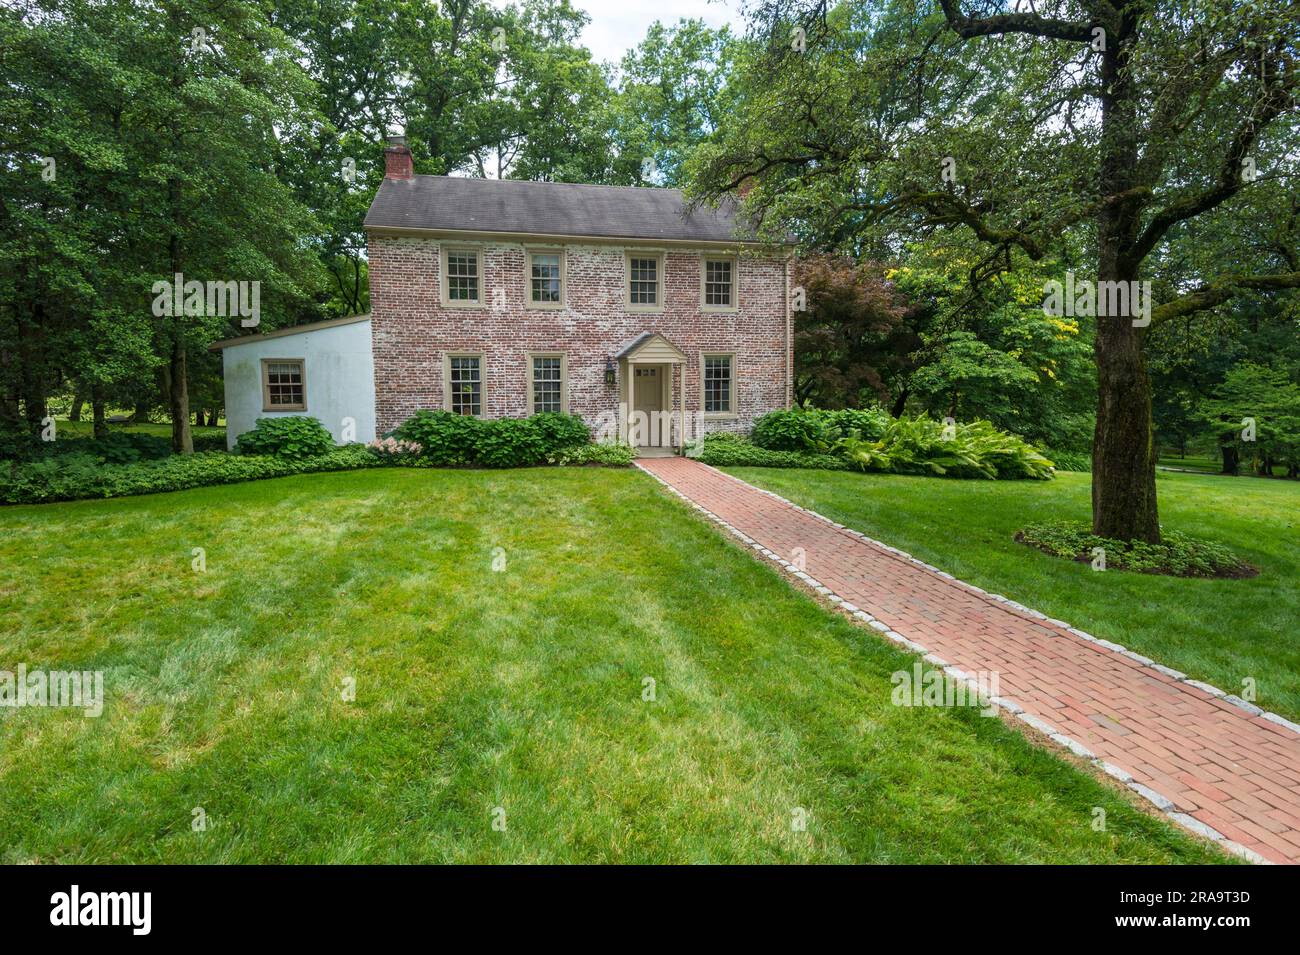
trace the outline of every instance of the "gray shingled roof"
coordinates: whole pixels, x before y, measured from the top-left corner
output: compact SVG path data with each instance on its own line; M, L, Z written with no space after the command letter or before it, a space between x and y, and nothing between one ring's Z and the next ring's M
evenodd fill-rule
M725 202L715 209L703 206L689 213L681 190L420 175L410 180L384 179L365 218L364 227L661 240L756 242L751 228L736 229L735 203Z

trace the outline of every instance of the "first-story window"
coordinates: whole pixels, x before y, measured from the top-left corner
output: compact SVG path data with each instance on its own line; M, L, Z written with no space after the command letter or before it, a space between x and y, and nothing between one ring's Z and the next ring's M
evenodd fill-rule
M564 360L562 356L554 355L534 355L531 359L532 413L564 412Z
M262 363L264 406L264 410L295 411L306 410L305 396L304 361L300 359L264 359Z
M734 382L733 355L704 355L702 380L704 413L709 414L728 414L733 412L733 386Z
M448 358L448 382L449 410L453 413L463 415L478 416L482 415L483 401L482 357L474 355L453 355Z

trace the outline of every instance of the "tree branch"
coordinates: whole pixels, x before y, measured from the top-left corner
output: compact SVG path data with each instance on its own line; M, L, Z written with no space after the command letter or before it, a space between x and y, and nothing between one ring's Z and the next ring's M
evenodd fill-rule
M1033 13L1017 13L978 18L967 17L961 12L959 0L939 0L949 27L964 39L996 34L1019 33L1045 38L1088 43L1092 41L1093 24L1075 22L1043 17Z
M1270 275L1227 277L1201 287L1153 309L1151 315L1151 328L1172 319L1186 316L1221 304L1240 292L1248 289L1267 290L1300 288L1300 271Z

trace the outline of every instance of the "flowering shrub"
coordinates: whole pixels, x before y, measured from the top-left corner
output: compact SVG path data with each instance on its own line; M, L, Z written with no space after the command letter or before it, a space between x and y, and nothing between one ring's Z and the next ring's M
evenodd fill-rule
M418 442L390 437L370 441L367 446L375 456L388 463L402 463L418 457L423 452L423 447Z

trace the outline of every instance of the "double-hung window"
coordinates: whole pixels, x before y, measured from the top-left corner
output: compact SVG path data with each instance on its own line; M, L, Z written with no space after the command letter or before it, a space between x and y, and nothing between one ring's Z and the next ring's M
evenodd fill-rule
M530 414L565 411L566 370L564 356L556 354L535 354L530 356Z
M734 355L702 355L702 376L703 410L706 415L734 415Z
M481 305L483 301L482 255L479 249L450 247L443 250L443 296L444 304L454 306Z
M484 407L483 360L482 355L448 355L444 368L446 384L446 405L448 410L455 414L473 416L482 416Z
M736 284L737 261L734 257L706 258L702 262L701 289L702 307L707 310L735 310L737 301Z
M534 307L561 307L563 303L564 265L562 251L537 251L528 253L528 304Z
M663 303L663 256L647 253L629 253L627 257L627 304L631 309L646 310L659 310Z

